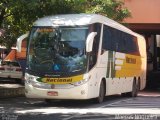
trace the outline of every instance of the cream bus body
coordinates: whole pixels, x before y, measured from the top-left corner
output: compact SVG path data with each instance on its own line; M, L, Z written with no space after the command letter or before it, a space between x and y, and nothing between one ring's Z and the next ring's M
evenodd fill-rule
M28 46L27 59L27 66L25 76L25 93L27 97L32 98L57 99L85 99L98 98L97 100L102 103L104 96L120 93L134 97L137 95L138 90L144 89L146 82L146 46L145 39L140 35L132 31L118 23L110 19L100 15L92 14L72 14L70 15L61 15L45 17L36 21L33 26L33 29L30 33ZM70 49L78 51L78 48L83 50L84 62L80 62L82 69L85 65L84 72L77 73L78 69L71 73L63 72L62 77L59 73L64 70L62 70L62 65L52 61L51 63L45 63L50 57L47 52L43 56L47 55L46 59L39 59L32 62L33 58L38 56L39 53L35 53L38 51L42 53L48 49L49 51L49 47L45 48L39 48L31 49L34 44L38 46L38 43L31 42L38 38L33 38L39 34L45 33L47 32L51 33L56 32L53 36L55 35L57 40L61 41L63 44L59 49L54 48L60 51L60 53L56 52L55 54L61 54L64 59L64 64L66 59L69 60L69 56L71 61L74 55L79 53L72 53ZM79 47L81 42L75 43L75 38L78 39L82 37L84 43L83 48ZM52 71L53 69L53 74L43 73L43 68L47 70L46 64ZM73 46L69 48L67 47L65 42L67 41L66 34L68 34L71 40L67 44L68 45ZM87 35L84 37L84 31L87 31ZM41 69L40 63L45 66ZM61 52L62 46L66 46ZM54 44L58 45L60 44L55 42ZM39 49L35 52L32 52L36 49ZM77 36L73 39L70 37ZM65 62L69 65L69 61ZM69 51L65 52L66 48ZM69 33L70 30L73 33ZM45 44L41 45L44 46ZM81 58L80 56L77 57Z

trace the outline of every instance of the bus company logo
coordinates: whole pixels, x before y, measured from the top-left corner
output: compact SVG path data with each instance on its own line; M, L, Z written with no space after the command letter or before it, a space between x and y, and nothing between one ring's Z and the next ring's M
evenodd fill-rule
M73 79L71 78L40 78L38 79L37 80L37 81L46 83L51 84L64 84L73 82Z
M61 68L59 64L54 64L53 66L53 70L56 71L60 71L60 67Z
M136 64L136 60L137 59L133 58L126 57L126 63Z
M58 77L47 77L37 78L37 81L50 84L67 84L75 82L77 82L83 79L83 75L77 75L79 76L67 77L62 77L64 78Z
M66 82L72 82L72 78L46 78L45 82L49 83L53 83Z

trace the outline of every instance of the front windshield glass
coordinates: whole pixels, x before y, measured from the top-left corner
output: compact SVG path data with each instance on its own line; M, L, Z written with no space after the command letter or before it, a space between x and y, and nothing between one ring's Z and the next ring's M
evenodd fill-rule
M33 72L44 74L55 74L68 73L66 74L73 73L84 73L86 70L86 61L85 46L86 38L88 34L88 27L61 27L57 28L45 27L36 27L32 29L30 36L28 54L28 70L35 71Z

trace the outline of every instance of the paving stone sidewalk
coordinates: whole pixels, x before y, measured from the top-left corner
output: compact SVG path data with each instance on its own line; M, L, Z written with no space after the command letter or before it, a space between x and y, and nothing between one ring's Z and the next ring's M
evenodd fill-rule
M0 98L7 98L11 97L24 96L24 86L23 86L19 84L0 84Z

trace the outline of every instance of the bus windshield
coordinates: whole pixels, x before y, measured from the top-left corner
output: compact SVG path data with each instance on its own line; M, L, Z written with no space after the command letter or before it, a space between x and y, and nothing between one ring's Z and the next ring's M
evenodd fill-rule
M88 27L84 26L82 27L60 27L56 28L48 27L33 27L31 33L30 32L29 42L28 57L27 62L28 70L43 74L44 75L51 75L56 74L60 75L65 73L69 74L70 73L75 73L79 74L85 72L87 68L87 59L85 51L85 48L86 38L88 34Z

